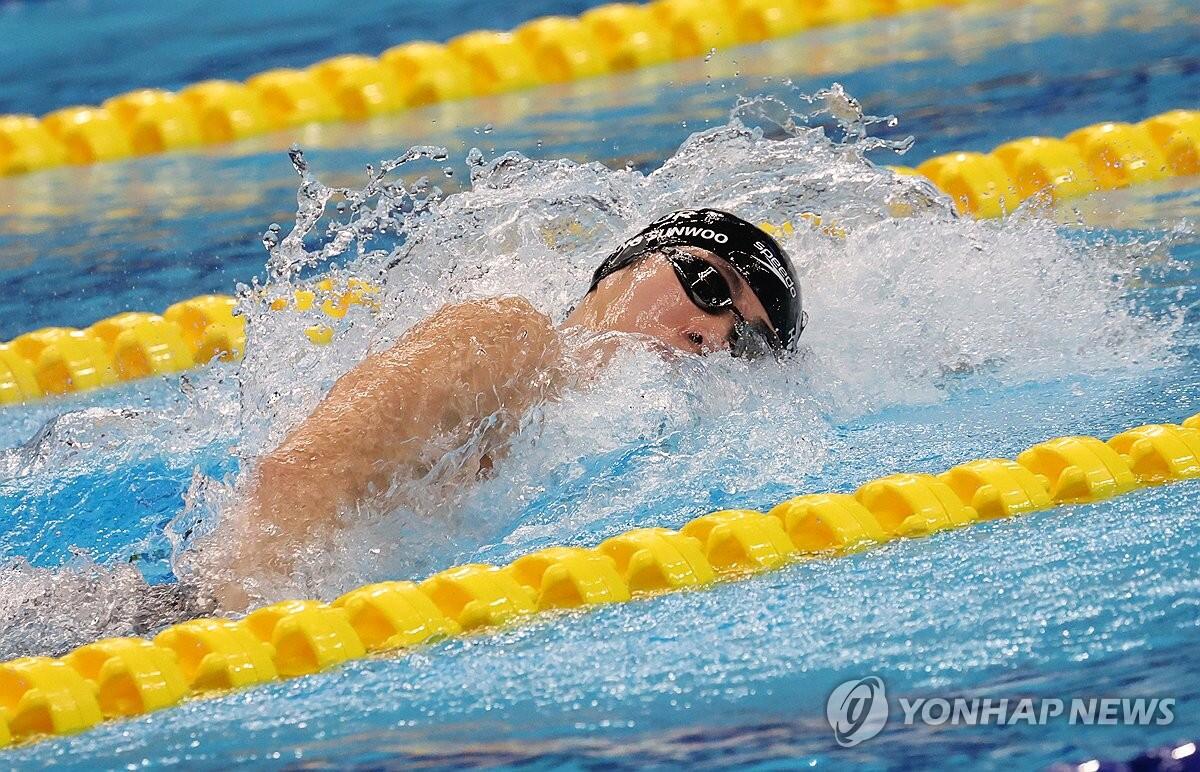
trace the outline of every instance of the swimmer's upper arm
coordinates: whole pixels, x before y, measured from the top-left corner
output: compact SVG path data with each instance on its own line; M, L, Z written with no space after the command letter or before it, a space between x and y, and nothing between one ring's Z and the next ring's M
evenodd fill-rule
M339 379L311 415L289 433L278 447L260 460L252 476L247 515L259 527L251 529L294 543L311 536L312 529L332 522L338 510L366 497L373 490L384 490L397 472L419 473L428 439L445 435L456 447L466 442L482 419L496 415L495 431L510 431L529 406L557 388L557 366L562 355L560 338L550 319L520 297L502 297L449 304L413 327L392 346L363 360ZM270 563L281 569L287 566L286 546L272 543L270 551L286 553Z

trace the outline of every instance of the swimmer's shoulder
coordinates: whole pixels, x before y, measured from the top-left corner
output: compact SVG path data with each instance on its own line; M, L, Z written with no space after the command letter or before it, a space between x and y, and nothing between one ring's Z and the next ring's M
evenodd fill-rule
M499 296L465 301L445 305L430 318L430 322L439 326L445 326L476 336L486 333L488 337L523 339L529 341L557 339L557 330L549 316L539 310L526 298L516 295Z

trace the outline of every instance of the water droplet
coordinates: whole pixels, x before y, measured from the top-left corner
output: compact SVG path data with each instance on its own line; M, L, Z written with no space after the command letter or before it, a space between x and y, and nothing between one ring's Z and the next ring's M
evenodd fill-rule
M296 172L302 177L308 172L308 165L303 156L303 152L298 144L292 144L288 152L290 160Z
M447 166L442 169L444 176L450 178L454 176L454 171L452 167Z

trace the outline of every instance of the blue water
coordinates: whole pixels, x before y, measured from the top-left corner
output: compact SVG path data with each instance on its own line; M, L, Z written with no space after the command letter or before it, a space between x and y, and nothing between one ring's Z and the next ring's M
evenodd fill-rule
M779 763L794 765L937 766L941 764L1033 767L1066 758L1129 756L1140 748L1193 736L1200 726L1200 673L1193 652L1197 629L1196 557L1200 483L1139 492L1105 504L1073 507L907 542L844 559L803 564L746 582L537 622L508 632L454 641L399 657L358 662L331 673L201 702L9 754L14 763L51 759L68 768L185 762L189 768L221 768L232 762L327 766L505 764L684 764ZM840 680L873 673L884 677L893 696L1171 695L1179 701L1175 724L1164 728L1074 727L932 730L893 728L853 751L838 751L822 721L825 694ZM1144 399L1159 383L1132 383L1110 389L1089 383L1092 400L1109 406L1061 416L1056 424L1013 432L1014 419L1068 407L1068 390L1048 388L954 400L934 411L845 428L847 446L893 447L907 469L934 469L972 454L947 447L947 429L971 430L981 452L1011 452L1054 431L1118 429L1124 412L1179 419L1182 414ZM708 498L683 490L677 513L632 511L627 521L578 538L588 543L635 522L674 524L709 507ZM824 481L845 489L847 477L896 469L886 458L872 463L851 455ZM763 503L758 494L714 498ZM1194 404L1200 386L1193 377L1186 389ZM503 550L483 551L481 558L512 557Z
M507 765L537 768L614 766L909 767L974 766L1032 768L1063 760L1114 758L1200 734L1200 668L1194 654L1200 623L1200 483L1195 481L887 546L844 559L806 563L736 584L554 618L213 699L5 753L0 759L19 766L224 768L238 763L297 768ZM918 141L906 164L949 149L985 149L1025 132L1058 134L1101 119L1133 119L1194 102L1200 90L1200 37L1187 2L1113 3L1100 21L1069 18L1063 8L943 12L817 33L736 52L734 56L308 133L311 162L334 180L416 142L443 143L462 156L470 146L654 168L694 129L723 122L735 93L783 91L782 76L807 92L838 78L873 113L896 113ZM695 438L676 437L567 470L500 525L518 536L446 551L443 564L477 559L501 563L545 543L594 543L635 526L674 526L717 507L764 507L801 492L852 490L864 480L901 470L935 472L976 457L1010 456L1047 437L1078 432L1105 436L1147 421L1176 421L1200 410L1200 242L1182 232L1162 247L1176 262L1151 261L1126 296L1139 315L1154 317L1183 309L1171 363L1009 386L974 378L948 384L934 404L894 406L834 424L825 466L791 483L732 488L686 482L653 501L632 501L578 532L563 530L577 499ZM118 310L158 308L200 292L225 291L263 270L258 235L269 221L290 222L296 180L281 150L295 138L283 135L201 153L0 179L0 339L45 324L85 324ZM282 6L257 6L258 24L231 7L194 11L195 23L165 24L165 8L52 1L0 6L0 26L28 22L38 42L2 66L42 73L33 79L1 78L0 110L41 110L142 84L170 86L216 73L232 76L348 50L364 50L577 7L554 4L430 13L370 6L301 15ZM18 472L0 481L0 556L51 570L73 563L80 547L101 565L135 564L152 583L172 580L166 529L196 471L219 477L234 470L227 436L178 454L149 443L131 452L117 429L51 448L52 475ZM881 674L893 696L1171 696L1178 700L1170 727L1007 727L922 729L895 727L852 751L836 748L823 719L825 696L841 680ZM1066 228L1072 239L1098 241L1113 233L1154 237L1181 221L1200 219L1200 184L1184 179L1079 205L1090 229ZM45 420L78 407L138 408L152 439L154 415L180 409L177 380L166 379L0 413L0 446L26 442ZM158 29L155 44L86 78L52 53L61 45L110 47L115 35ZM56 22L66 14L94 19L94 32ZM729 456L720 478L757 459ZM839 63L807 75L822 51ZM198 42L220 38L227 50L207 52Z

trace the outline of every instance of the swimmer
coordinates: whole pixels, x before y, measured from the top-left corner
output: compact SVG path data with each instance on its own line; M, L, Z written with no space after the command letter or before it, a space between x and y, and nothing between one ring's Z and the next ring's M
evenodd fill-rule
M716 209L681 210L660 218L620 246L597 268L585 295L560 326L520 297L502 297L448 305L409 329L394 345L363 360L339 379L315 409L248 473L243 506L234 514L238 549L231 566L234 577L216 590L218 605L231 612L249 605L246 579L268 572L286 575L299 549L326 539L340 516L365 502L385 501L392 479L422 479L448 451L471 475L491 473L493 461L529 409L561 392L571 382L571 373L596 367L596 362L567 354L566 337L580 332L593 340L613 340L605 332L632 335L664 351L703 355L725 350L738 357L782 356L793 349L804 325L800 288L788 256L771 236L745 220Z

